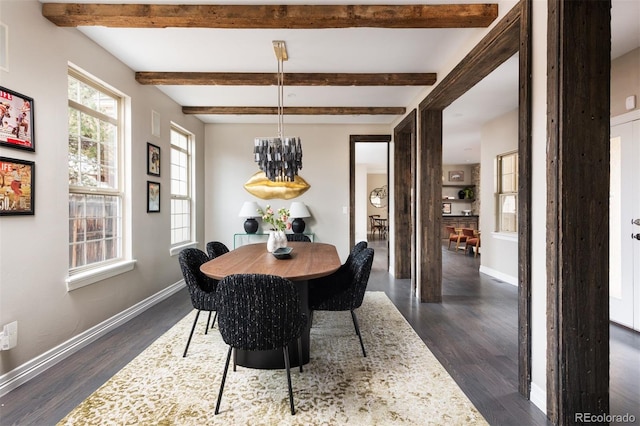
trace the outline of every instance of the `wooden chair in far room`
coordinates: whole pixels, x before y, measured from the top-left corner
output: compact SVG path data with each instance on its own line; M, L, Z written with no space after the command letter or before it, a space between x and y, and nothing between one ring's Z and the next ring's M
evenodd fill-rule
M465 253L467 248L468 240L475 237L475 233L474 229L468 228L462 228L461 230L462 236L464 239L465 244L464 246L460 245L456 248L458 249L462 249Z
M370 226L372 237L372 238L375 237L376 232L378 232L378 235L380 239L382 237L382 233L384 230L384 225L380 222L376 220L381 216L379 215L369 215L370 221Z
M477 233L472 238L468 238L465 245L465 255L470 248L473 252L475 257L477 257L481 243L480 235L481 234Z
M455 246L456 252L460 246L460 243L462 243L466 242L466 236L464 236L456 231L455 227L451 226L447 226L445 227L447 231L448 233L449 231L449 239L448 250L452 249L451 248L451 244L455 242Z

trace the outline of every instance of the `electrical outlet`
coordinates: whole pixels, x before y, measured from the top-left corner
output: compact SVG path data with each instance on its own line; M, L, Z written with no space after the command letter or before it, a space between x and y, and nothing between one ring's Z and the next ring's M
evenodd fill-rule
M13 348L17 346L18 323L15 321L5 325L0 335L0 350L8 350Z

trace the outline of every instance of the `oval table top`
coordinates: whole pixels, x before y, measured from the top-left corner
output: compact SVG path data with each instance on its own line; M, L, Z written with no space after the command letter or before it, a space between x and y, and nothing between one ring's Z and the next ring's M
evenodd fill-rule
M251 244L242 246L203 264L200 269L206 275L212 278L220 280L229 275L236 274L267 274L280 276L294 281L299 280L307 280L328 275L336 271L342 265L335 246L328 244L312 242L288 242L288 246L293 249L289 259L278 259L266 250L266 243Z

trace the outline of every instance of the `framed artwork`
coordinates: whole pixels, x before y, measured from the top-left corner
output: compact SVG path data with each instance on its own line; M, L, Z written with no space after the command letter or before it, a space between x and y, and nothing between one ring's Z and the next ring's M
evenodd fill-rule
M458 171L449 171L448 174L448 180L451 182L463 182L464 180L464 171L460 170L456 170Z
M0 216L19 215L34 215L35 162L27 161L3 157L0 157Z
M451 214L451 203L443 203L442 208L442 213L445 214Z
M0 145L30 151L35 151L35 146L33 124L34 124L33 99L29 97L0 86Z
M160 183L156 182L147 181L147 212L151 213L154 212L160 212Z
M147 143L147 174L155 176L160 176L160 168L161 152L160 147L150 143Z

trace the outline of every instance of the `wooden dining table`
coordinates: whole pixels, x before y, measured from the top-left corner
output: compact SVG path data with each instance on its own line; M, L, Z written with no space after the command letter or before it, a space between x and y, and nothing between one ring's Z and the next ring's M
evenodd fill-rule
M309 363L311 318L308 306L308 280L325 276L337 271L341 264L336 248L329 244L313 242L288 242L288 247L292 248L290 257L280 260L266 250L266 243L244 245L211 260L202 265L200 269L205 275L218 280L233 274L264 274L281 276L292 281L298 290L300 298L302 311L307 314L308 322L301 337L302 343L302 360L299 360L297 345L289 345L289 355L291 366ZM267 351L250 351L236 350L236 364L251 368L270 369L285 368L281 350Z

